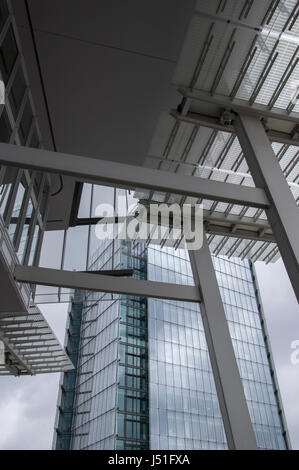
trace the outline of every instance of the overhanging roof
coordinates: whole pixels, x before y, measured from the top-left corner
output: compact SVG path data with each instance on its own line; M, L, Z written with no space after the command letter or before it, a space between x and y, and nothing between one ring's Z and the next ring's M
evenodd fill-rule
M273 147L295 199L299 200L298 161L298 144L299 104L294 98L294 83L299 72L299 7L296 0L287 0L283 9L279 2L199 1L189 26L173 80L183 96L179 109L161 114L145 163L148 167L250 187L254 185L239 143L230 124L223 121L223 111L244 112L262 118ZM265 240L243 240L215 233L208 237L213 253L231 256L249 257L255 260L274 261L279 255L276 244ZM149 201L188 203L202 202L205 210L211 215L222 213L224 218L250 217L257 222L267 222L265 211L234 204L181 197L170 193L137 191L136 195Z
M0 338L3 342L5 347L6 364L0 364L0 375L32 375L51 372L59 372L73 369L73 365L40 311L36 306L30 306L28 312L18 313L0 313Z
M0 275L2 299L0 315L0 340L4 343L5 357L5 363L0 363L0 375L32 375L47 372L58 372L74 368L71 361L37 306L30 304L30 290L28 284L22 284L15 282L13 275L15 268L18 264L18 260L0 214Z
M261 117L294 197L298 202L298 143L299 105L295 94L298 72L298 56L299 8L296 0L258 2L225 0L197 0L181 50L183 38L195 2L184 3L183 14L180 2L151 2L149 8L139 2L116 2L119 8L117 19L110 2L89 1L88 15L81 1L72 1L72 16L68 15L67 1L41 2L34 0L29 4L34 36L38 43L38 51L59 151L137 164L172 172L250 187L254 185L233 128L223 117L223 111L244 111ZM206 214L227 217L228 223L223 232L211 231L209 240L215 253L271 261L278 257L277 245L264 239L233 239L229 219L247 217L258 224L267 223L263 208L256 209L228 202L202 200ZM19 2L13 2L28 64L34 65L34 60L27 17ZM172 193L138 191L140 197L161 202L198 202L198 198L178 197ZM38 83L32 66L31 71L33 83ZM172 23L166 21L171 13ZM59 53L53 54L54 47ZM156 128L150 144L155 124Z

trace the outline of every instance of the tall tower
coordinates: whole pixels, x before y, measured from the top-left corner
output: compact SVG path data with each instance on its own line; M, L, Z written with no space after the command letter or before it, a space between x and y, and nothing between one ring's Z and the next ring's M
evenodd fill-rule
M66 338L66 346L76 367L75 371L69 371L63 374L60 387L54 444L55 449L115 449L119 450L154 449L226 449L227 445L198 303L193 303L106 294L75 292L72 299ZM223 257L212 257L225 308L235 352L258 445L261 449L284 449L289 446L278 389L273 368L255 276L250 261L230 260ZM133 268L135 278L189 285L194 283L187 251L121 241L105 241L92 258L90 270Z

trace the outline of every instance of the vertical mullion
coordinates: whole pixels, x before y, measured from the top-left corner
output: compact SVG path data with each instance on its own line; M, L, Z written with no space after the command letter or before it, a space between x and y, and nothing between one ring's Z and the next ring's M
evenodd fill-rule
M89 264L90 247L91 229L91 225L89 225L88 230L88 241L87 245L86 262L86 271L88 270ZM91 189L90 206L89 215L90 219L92 217L93 199L94 185L91 185Z
M20 169L17 171L17 175L15 180L11 187L10 192L5 210L4 215L4 220L6 228L8 228L9 227L16 198L19 186L23 171L24 170Z
M64 231L63 241L62 250L61 259L60 270L63 270L64 267L65 253L67 238L68 231L66 228ZM60 303L61 299L61 286L59 286L58 291L58 300Z
M42 217L42 227L40 227L40 230L36 248L33 261L33 266L38 266L39 263L42 246L45 229L48 213L49 207L49 203L50 187L47 188L46 204L44 213L44 217ZM31 286L33 301L34 301L37 286L36 284Z
M45 184L46 176L44 173L43 175L38 196L37 201L37 205L33 210L33 214L30 225L27 242L26 246L23 260L23 264L27 265L29 260L30 252L36 224L37 224L38 214L39 209L43 193L44 186Z
M26 219L26 216L30 199L32 188L34 183L35 173L35 171L32 175L32 178L30 184L27 188L25 196L22 203L20 215L17 225L16 231L14 237L14 244L16 252L18 252L22 234Z
M20 107L17 118L13 123L12 121L13 127L13 128L9 143L14 143L15 138L18 133L19 128L24 112L27 103L28 93L28 88L26 88L24 93ZM11 109L10 110L11 117L13 120Z

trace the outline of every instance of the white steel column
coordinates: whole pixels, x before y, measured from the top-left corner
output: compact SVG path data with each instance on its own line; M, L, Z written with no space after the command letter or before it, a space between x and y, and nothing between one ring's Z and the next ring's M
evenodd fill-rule
M226 317L211 256L206 237L204 233L203 244L201 250L189 251L189 254L194 280L200 291L202 302L200 306L203 324L207 343L221 412L229 450L245 450L256 449L257 445L237 364Z
M273 151L267 135L261 121L257 118L239 114L235 120L234 125L236 132L250 171L257 187L264 189L271 204L265 211L276 240L287 271L298 301L299 303L299 239L298 235L299 219L299 210L287 182L276 156Z

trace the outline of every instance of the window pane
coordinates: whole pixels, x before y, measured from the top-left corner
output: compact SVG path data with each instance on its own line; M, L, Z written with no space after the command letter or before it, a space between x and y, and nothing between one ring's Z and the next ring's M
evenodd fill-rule
M0 0L0 28L1 30L9 14L9 13L7 5L7 1L5 0Z
M20 125L19 134L20 139L23 146L26 142L30 128L33 117L30 104L29 101L27 101L22 118Z
M0 121L0 141L6 143L8 143L10 139L11 133L12 132L11 127L7 114L6 110L4 109L1 116Z

